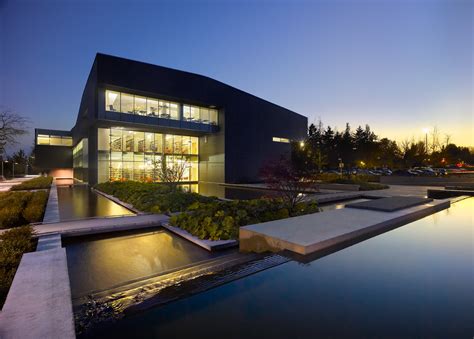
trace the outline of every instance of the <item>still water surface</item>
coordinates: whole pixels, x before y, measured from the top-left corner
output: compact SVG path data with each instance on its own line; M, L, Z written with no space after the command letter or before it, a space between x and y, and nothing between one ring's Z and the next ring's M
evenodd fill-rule
M228 254L230 251L209 252L195 245L190 242L163 229L159 229L152 231L139 231L108 234L67 239L63 242L66 248L68 268L71 284L72 298L82 297L94 291L105 290L135 280L140 279L190 264Z
M60 219L62 221L66 220L79 219L94 217L116 216L127 215L133 215L134 213L120 205L96 193L92 192L88 186L84 185L76 185L72 187L58 185L57 189L58 193L58 200Z
M304 264L293 261L188 298L127 317L113 324L103 325L87 336L98 338L179 338L204 336L208 338L271 338L362 337L366 338L393 337L471 338L474 332L473 226L474 197L454 204L451 208L352 246L309 263Z

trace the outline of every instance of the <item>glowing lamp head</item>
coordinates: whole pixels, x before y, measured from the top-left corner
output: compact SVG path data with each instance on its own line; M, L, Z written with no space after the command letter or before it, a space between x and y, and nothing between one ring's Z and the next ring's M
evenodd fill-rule
M425 128L422 128L423 133L427 134L430 130L428 127L423 127Z

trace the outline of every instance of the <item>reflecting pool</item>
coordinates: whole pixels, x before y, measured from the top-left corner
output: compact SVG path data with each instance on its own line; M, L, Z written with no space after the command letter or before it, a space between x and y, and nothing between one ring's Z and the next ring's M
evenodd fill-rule
M105 290L135 280L144 278L189 264L227 254L230 251L220 251L216 253L211 253L195 245L190 242L163 229L159 228L152 231L141 231L125 232L73 238L63 240L63 244L66 248L69 276L70 276L72 297L77 298L84 296L94 291Z
M133 215L134 213L122 206L96 193L92 192L88 186L84 185L76 185L72 186L64 185L58 185L57 189L58 193L58 200L60 221L93 217L117 216L124 215Z
M209 338L246 338L387 337L410 337L471 338L474 331L473 226L474 197L456 203L450 208L308 263L293 261L173 303L129 316L113 324L105 324L89 333L88 337L139 338L176 338L205 336Z

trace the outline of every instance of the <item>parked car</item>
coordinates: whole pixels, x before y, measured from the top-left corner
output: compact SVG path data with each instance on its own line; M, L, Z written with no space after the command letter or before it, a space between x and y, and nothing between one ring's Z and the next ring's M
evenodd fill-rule
M400 170L402 169L393 171L392 175L397 176L417 176L421 175L417 172L413 170Z
M435 168L433 169L437 174L439 176L447 175L448 173L447 169L443 168Z
M436 176L437 174L432 168L428 167L416 167L413 169L417 171L421 174L419 175L432 176Z

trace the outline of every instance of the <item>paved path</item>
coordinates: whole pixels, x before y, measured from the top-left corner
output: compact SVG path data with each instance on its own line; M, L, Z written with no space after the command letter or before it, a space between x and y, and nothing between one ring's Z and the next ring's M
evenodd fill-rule
M3 191L9 191L11 187L19 184L23 182L31 179L38 176L28 176L26 177L16 178L3 181L0 181L0 192Z
M120 217L94 218L45 224L38 225L34 226L36 233L40 235L59 233L63 236L73 236L91 234L119 231L129 230L159 226L163 222L168 220L169 216L158 214L146 214L148 215L143 215Z
M289 250L304 255L336 246L349 241L354 241L362 237L379 232L383 232L426 216L442 209L449 208L450 200L439 200L394 212L384 212L368 210L344 208L306 215L247 226L240 228L239 237L241 250L258 252L267 251Z
M12 284L5 303L0 314L0 338L4 339L53 338L60 338L64 339L75 338L75 333L69 280L65 248L54 249L24 254Z
M50 190L50 192L47 203L45 213L43 219L43 223L59 222L60 220L59 210L58 197L57 186L55 180L53 180Z

